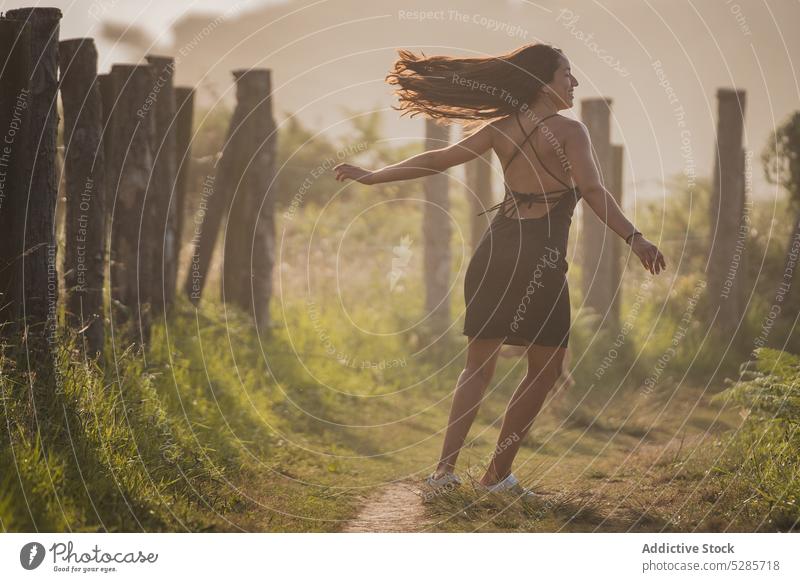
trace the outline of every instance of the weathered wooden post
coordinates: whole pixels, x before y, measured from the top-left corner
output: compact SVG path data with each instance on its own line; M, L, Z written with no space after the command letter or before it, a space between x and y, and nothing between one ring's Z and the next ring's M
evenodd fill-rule
M113 139L113 129L110 122L112 112L115 106L116 99L116 95L113 76L109 73L97 75L97 82L102 104L102 124L103 132L102 139L106 171L105 176L107 188L111 189L116 187L116 177L112 175L110 170L112 159L112 154L111 150ZM107 225L110 225L110 221L106 221Z
M149 55L146 60L155 70L156 80L151 92L152 110L150 114L155 116L156 137L155 148L155 165L148 196L147 205L152 207L152 212L148 213L155 216L155 222L149 230L154 238L150 243L153 254L153 288L151 293L154 313L162 313L170 307L174 301L178 262L177 217L177 203L174 192L177 177L176 154L175 97L173 80L176 61L171 57Z
M466 176L467 194L471 203L471 244L473 252L488 226L491 217L486 215L477 216L495 203L491 183L492 161L491 150L469 162L466 166Z
M745 206L744 153L742 146L744 118L745 94L744 90L719 89L717 93L718 103L718 120L713 183L709 217L711 226L708 263L709 291L709 304L712 314L719 309L716 321L722 334L727 337L732 336L741 323L745 308L743 279L745 249L748 233L742 235L740 230Z
M111 232L112 222L111 218L114 196L117 186L117 177L114 172L112 148L113 144L113 128L111 122L111 114L116 105L116 92L113 75L109 73L97 75L97 81L102 103L102 144L104 155L105 201L106 216L105 221L106 234L105 239L105 277L107 281L111 282L111 266L112 262L110 249L111 241ZM111 309L112 298L110 293L109 298L110 303L109 310Z
M251 158L255 150L253 140L255 134L253 130L254 110L259 100L263 95L258 94L258 74L237 70L232 72L236 83L237 112L242 120L232 140L236 159L234 164L235 168L224 185L228 190L229 204L226 210L223 232L223 255L221 289L223 302L241 307L245 293L242 285L250 286L250 281L244 278L248 272L249 254L249 241L251 233L247 231L247 214L255 211L249 207L248 187L245 182L245 177L251 164Z
M184 287L186 295L193 304L197 305L201 298L208 276L211 262L221 224L229 208L233 189L236 187L236 176L242 175L237 170L241 162L238 158L236 145L245 110L238 102L230 121L228 131L213 175L206 176L203 182L195 214L194 234L192 238L192 255Z
M24 198L20 202L16 218L22 220L24 252L22 259L23 287L22 308L25 330L22 341L28 350L42 355L37 371L46 376L52 369L52 360L49 354L49 344L55 339L58 292L58 279L56 265L57 246L55 232L55 211L58 188L58 177L56 159L58 68L58 40L61 11L56 8L22 8L7 11L7 18L28 22L30 26L30 115L28 151L19 159L24 177L28 180Z
M66 210L64 275L67 294L66 318L68 323L85 338L85 351L91 358L102 354L104 339L104 320L103 295L105 267L106 228L105 221L105 159L102 141L102 100L97 84L97 53L93 39L82 38L62 41L59 45L61 76L61 92L64 114L65 169L67 206Z
M613 308L614 296L619 286L619 278L615 275L618 271L616 264L619 251L614 239L618 238L593 211L582 212L582 231L583 235L581 260L582 268L582 282L585 305L594 309L604 320L603 326L615 329L619 326L618 314ZM582 120L589 132L594 151L595 161L601 174L601 179L617 202L621 206L621 192L614 186L614 156L610 140L610 116L611 100L607 98L584 99L581 103Z
M175 121L177 174L175 190L176 222L176 234L178 257L184 235L184 223L187 206L186 202L189 172L191 167L191 146L193 126L194 89L189 87L175 87L176 114Z
M612 300L610 307L611 313L611 320L616 325L620 325L621 317L622 281L624 270L624 256L626 247L625 242L614 233L609 231L610 239L610 252L611 256L610 269ZM610 191L621 208L624 196L624 146L613 144L611 148L611 171L609 183Z
M142 345L149 343L151 320L150 306L153 275L152 256L142 244L142 223L152 218L146 212L145 202L148 185L154 170L155 117L146 110L148 97L155 83L156 75L151 65L117 65L112 66L113 83L117 94L116 106L111 114L113 142L110 170L112 175L117 177L116 185L109 190L112 220L111 239L111 266L112 322L122 324L132 320Z
M233 71L237 81L237 101L245 113L236 141L236 154L241 164L232 185L237 188L233 196L226 226L223 278L223 299L251 313L259 329L266 329L269 325L269 304L272 288L272 270L274 262L274 197L268 192L273 181L276 152L276 126L272 112L271 87L271 71L263 69Z
M30 85L31 49L30 26L24 21L0 19L0 107L0 337L11 339L16 335L16 323L21 314L23 237L25 212L24 208L30 176L23 169L25 158L28 154L30 99Z
M423 186L426 200L423 213L424 258L426 298L426 312L430 319L431 330L435 333L443 333L450 324L449 289L450 282L451 260L450 242L452 233L452 228L449 210L448 175L443 172L424 178ZM425 146L427 150L443 148L449 143L449 127L437 124L434 120L426 119L426 135Z
M271 70L252 70L245 74L257 76L254 82L260 98L253 109L252 143L255 150L251 164L248 168L245 182L252 211L249 215L248 229L252 234L252 244L250 248L250 263L247 272L242 274L250 276L241 305L251 311L257 328L261 330L267 330L271 324L269 309L273 287L272 274L275 261L275 170L277 159L277 125L273 116Z

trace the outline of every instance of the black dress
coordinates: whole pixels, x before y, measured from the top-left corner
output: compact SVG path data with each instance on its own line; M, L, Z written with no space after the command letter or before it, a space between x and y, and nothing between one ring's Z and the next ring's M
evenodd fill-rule
M479 242L467 268L464 285L466 311L463 335L479 338L504 338L503 344L556 346L567 347L571 322L566 253L571 219L576 205L581 196L577 188L570 187L544 166L531 142L535 155L543 167L567 189L544 193L517 193L506 187L503 201L481 213L499 210ZM514 205L523 204L550 203L550 212L539 218L514 218ZM504 168L504 172L541 124L553 114L540 120L526 137Z

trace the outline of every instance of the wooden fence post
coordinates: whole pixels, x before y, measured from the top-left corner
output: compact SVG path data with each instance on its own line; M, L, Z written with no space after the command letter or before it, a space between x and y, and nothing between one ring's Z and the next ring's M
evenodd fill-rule
M611 329L618 329L619 325L618 313L614 310L614 296L619 286L619 279L614 276L618 269L615 263L619 254L618 247L615 243L616 236L594 212L587 208L582 214L582 231L583 235L581 259L582 271L582 284L585 304L595 310L603 320L602 326ZM620 205L622 193L614 187L613 151L610 141L610 116L611 100L607 98L584 99L581 103L581 112L582 118L590 134L596 160L603 183Z
M184 287L186 295L193 304L199 304L209 273L212 258L221 224L228 210L233 189L236 185L236 176L241 175L236 169L241 162L238 158L236 145L244 116L244 109L238 102L230 119L228 131L215 167L214 176L207 176L203 183L197 206L195 233L192 239L192 254Z
M269 325L269 304L272 288L272 269L274 262L274 197L268 194L273 181L276 150L276 128L272 113L271 88L271 71L264 69L234 71L237 82L237 100L244 112L243 122L236 140L236 154L240 165L230 184L235 187L226 225L223 274L223 296L226 302L230 302L251 313L259 329L267 329Z
M112 66L113 83L117 94L116 106L111 114L113 142L110 174L117 177L116 185L112 187L110 203L112 215L111 244L111 288L113 305L112 318L119 325L132 320L142 345L149 343L151 320L150 306L153 274L152 255L146 251L148 241L141 240L147 235L145 227L152 217L146 213L145 202L148 185L154 170L155 117L145 108L156 77L151 65L117 65Z
M153 303L153 313L165 313L174 301L177 272L177 258L178 242L176 238L178 205L174 193L177 175L176 156L175 96L173 83L175 60L171 57L148 55L146 60L154 68L156 79L152 90L153 110L149 113L155 116L156 137L155 146L155 166L148 194L148 203L156 220L151 232L156 237L152 242L154 275L151 295Z
M0 337L11 340L12 345L16 345L17 322L21 315L23 236L25 207L30 176L23 168L29 147L30 85L31 49L30 26L24 21L0 19L0 123Z
M7 18L28 22L31 30L30 67L30 117L28 150L20 160L27 187L17 215L22 221L20 233L24 230L23 283L22 314L25 326L24 343L29 350L42 355L40 372L44 375L53 370L50 349L56 331L58 290L57 247L55 232L55 210L58 191L58 178L56 156L56 143L58 123L57 97L58 87L58 40L61 11L56 8L21 8L7 11Z
M452 230L448 188L448 177L446 173L440 173L424 178L423 186L426 200L423 213L424 258L426 299L426 313L430 318L431 330L435 333L444 333L450 323L449 292L451 264L451 253L450 246ZM437 124L433 119L426 119L426 150L437 149L447 146L449 139L449 127Z
M223 223L223 255L221 289L221 297L226 304L241 306L243 294L242 284L249 285L250 281L245 282L243 274L247 272L249 254L248 243L249 233L246 233L246 214L250 212L247 188L243 179L251 162L253 112L259 98L256 85L256 76L237 69L233 74L236 84L237 111L241 117L241 121L232 140L233 151L235 155L234 171L224 185L228 190L229 203L225 211L225 219Z
M610 258L609 262L610 272L610 289L612 296L610 307L611 315L610 319L617 330L621 324L622 281L624 270L623 258L626 247L625 242L612 231L609 231L610 239ZM622 207L624 195L624 145L611 144L611 171L609 183L610 190L618 205Z
M179 256L184 234L184 222L187 209L187 196L188 178L191 165L191 148L193 125L194 89L189 87L175 87L176 114L175 121L177 174L175 190L177 255Z
M116 188L116 176L112 176L111 170L112 156L113 128L111 126L111 113L115 107L116 99L116 93L114 85L114 77L110 73L97 75L97 82L102 103L102 140L104 153L106 185L108 189ZM105 221L108 228L110 225L110 221Z
M466 165L466 174L467 194L470 200L471 216L471 246L474 251L478 243L488 227L492 216L486 215L477 216L494 204L491 179L492 165L492 152L488 151L470 162Z
M744 287L742 283L747 235L741 237L740 232L745 204L744 151L742 147L744 119L745 91L720 88L717 93L718 103L718 119L712 192L709 218L711 226L708 259L709 297L710 315L719 309L716 324L724 337L731 337L739 326L744 315L745 305Z
M85 351L91 358L102 354L104 339L104 314L103 303L106 229L105 220L105 160L102 141L102 102L96 79L97 71L97 53L93 39L83 38L62 41L59 45L61 76L60 86L64 112L65 167L67 208L66 213L64 278L67 289L67 323L82 334L85 341Z
M102 142L104 157L105 199L105 208L106 212L105 223L105 245L104 249L105 259L105 265L104 274L107 281L111 282L111 270L112 266L111 253L111 232L112 224L111 215L117 183L117 177L113 170L113 128L111 124L111 114L116 105L116 93L113 74L98 74L97 78L102 104ZM109 314L112 306L112 294L109 293Z

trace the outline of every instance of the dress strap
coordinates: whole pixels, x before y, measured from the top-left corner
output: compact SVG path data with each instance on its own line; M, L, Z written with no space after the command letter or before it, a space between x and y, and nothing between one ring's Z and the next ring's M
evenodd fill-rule
M549 115L541 119L532 129L530 133L526 133L519 119L519 111L515 112L515 117L525 138L516 148L514 152L504 168L504 173L516 157L528 142L536 130L545 120L557 115L556 113Z
M479 216L495 210L500 210L501 214L505 215L507 210L506 204L511 197L521 198L526 196L529 208L533 202L546 202L540 198L544 194L525 194L512 192L506 183L504 197L502 201L476 215ZM525 138L516 148L510 159L503 168L504 174L519 153L529 141L538 127L546 120L559 114L554 113L539 120L530 132L526 133L519 118L519 112L515 112L515 117ZM574 189L565 183L545 166L532 144L530 142L531 148L542 166L545 170L568 190ZM550 193L553 194L565 191L559 191Z
M531 148L540 164L551 176L568 189L573 187L564 182L556 175L546 167L532 143L530 143ZM515 154L519 152L526 142L528 142L528 139L543 121L557 114L553 114L542 119L534 128L520 147L515 153ZM516 117L517 121L524 134L524 129L517 114ZM512 155L512 160L515 158Z
M479 213L477 217L495 210L501 210L504 215L506 214L506 203L512 198L517 199L520 204L527 204L529 209L533 203L538 203L549 204L546 198L547 195L556 194L561 194L555 204L557 205L563 198L565 193L573 190L572 188L545 193L525 193L513 192L506 187L505 195L502 201L487 209Z
M505 207L505 203L507 202L508 198L507 193L502 201L496 204L477 214L476 216L480 216L496 210L500 210L503 211Z

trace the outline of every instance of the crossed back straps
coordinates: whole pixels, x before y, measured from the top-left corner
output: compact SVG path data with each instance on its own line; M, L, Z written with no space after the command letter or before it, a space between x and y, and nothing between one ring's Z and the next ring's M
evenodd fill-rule
M530 139L541 124L546 120L559 114L556 113L549 115L539 120L529 133L526 133L519 118L519 112L516 112L515 117L525 138L521 144L516 149L504 168L504 173L517 156L523 149L525 145L529 143L537 159L544 169L554 178L568 189L572 187L566 184L556 175L547 168L538 154Z
M514 153L503 168L504 176L508 168L527 143L530 145L538 161L545 170L549 174L565 187L565 190L560 190L552 192L540 193L522 193L513 191L505 183L505 194L503 200L499 203L478 214L478 216L494 210L503 210L507 201L511 198L519 198L521 202L527 202L529 209L534 202L543 203L547 203L546 195L562 193L559 199L563 198L563 193L574 189L573 187L567 184L551 171L546 166L530 140L534 133L543 122L551 117L558 115L557 113L552 114L545 117L538 121L531 131L526 133L519 118L519 112L516 112L515 117L525 138L516 148Z

